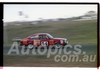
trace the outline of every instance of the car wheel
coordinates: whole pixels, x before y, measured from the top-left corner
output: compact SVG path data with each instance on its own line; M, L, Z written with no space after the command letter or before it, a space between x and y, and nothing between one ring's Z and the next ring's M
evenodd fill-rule
M64 47L60 44L60 43L56 43L54 46L54 48L59 48L57 49L62 48Z
M27 48L32 49L34 48L34 45L32 44L28 44Z

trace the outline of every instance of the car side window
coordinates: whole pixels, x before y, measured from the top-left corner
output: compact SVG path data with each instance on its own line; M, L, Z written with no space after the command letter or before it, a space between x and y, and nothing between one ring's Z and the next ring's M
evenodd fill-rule
M35 36L31 37L31 39L39 39L39 37L38 36Z
M39 39L47 39L47 36L45 35L41 35L40 34Z

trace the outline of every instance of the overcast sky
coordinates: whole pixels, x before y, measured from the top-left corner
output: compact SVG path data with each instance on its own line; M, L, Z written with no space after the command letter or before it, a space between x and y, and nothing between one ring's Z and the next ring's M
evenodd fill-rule
M25 20L23 21L27 20L25 21L30 20L34 20L45 19L60 18L65 18L79 16L85 14L87 12L92 10L97 12L97 5L93 4L95 5L85 5L87 4L83 5L70 5L72 4L68 5L69 4L63 5L65 4L61 5L46 5L48 4L44 5L42 5L36 4L38 5L34 4L36 5L32 4L4 4L4 12L3 10L4 14L3 12L4 20L5 22L12 21L21 21ZM20 14L19 16L19 11L23 12L23 13L22 17Z

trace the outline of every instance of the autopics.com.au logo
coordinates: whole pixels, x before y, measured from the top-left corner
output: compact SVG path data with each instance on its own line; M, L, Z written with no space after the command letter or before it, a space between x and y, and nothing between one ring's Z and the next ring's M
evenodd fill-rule
M14 42L9 50L7 54L10 55L14 54L19 55L31 55L29 54L34 55L46 55L47 58L50 58L53 54L54 58L54 61L57 62L95 62L96 61L96 57L98 56L94 55L89 55L91 54L88 55L86 51L82 51L82 45L77 45L71 46L73 45L66 45L63 49L61 46L58 50L58 48L54 48L50 47L48 48L45 46L40 46L36 49L37 48L30 49L28 49L32 47L27 48L24 46L23 46L19 48L19 46L17 42Z

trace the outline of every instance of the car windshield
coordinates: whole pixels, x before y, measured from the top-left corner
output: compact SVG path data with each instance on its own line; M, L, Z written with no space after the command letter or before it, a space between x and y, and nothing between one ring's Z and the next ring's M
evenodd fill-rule
M52 38L54 37L49 34L46 35L50 38Z

